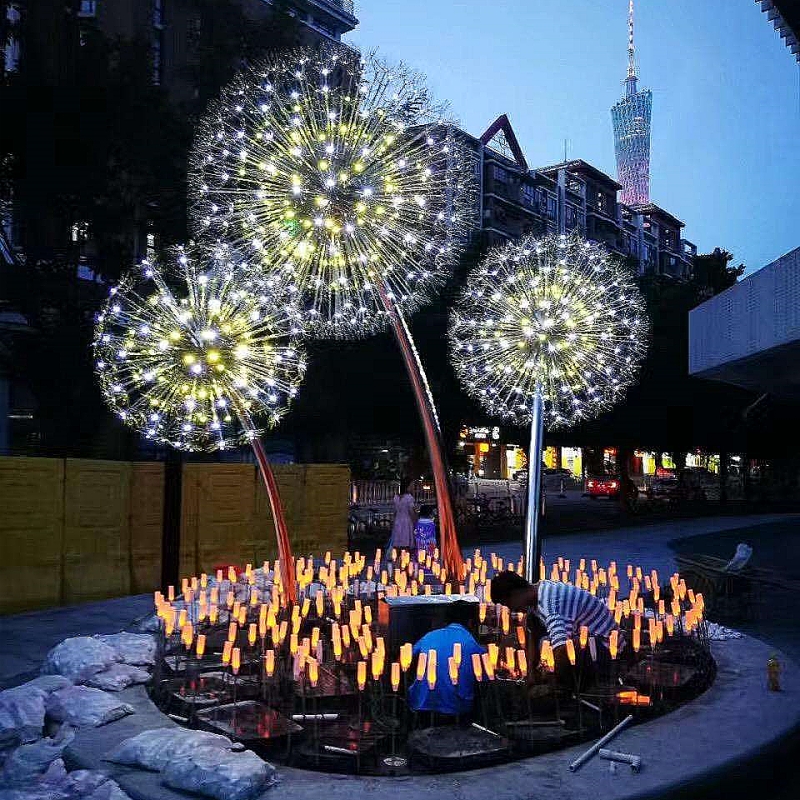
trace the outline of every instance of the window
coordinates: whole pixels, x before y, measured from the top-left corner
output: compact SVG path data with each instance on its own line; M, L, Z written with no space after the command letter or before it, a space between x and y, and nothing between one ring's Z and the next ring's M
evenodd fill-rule
M574 229L576 227L577 219L576 210L574 206L568 204L566 207L566 211L565 224L567 229L570 230Z
M506 170L499 166L495 165L493 167L493 179L498 182L507 183L508 177Z
M97 4L96 0L81 0L78 11L78 16L85 18L96 17L97 11Z
M537 202L538 192L535 186L526 183L522 185L522 201L527 205L535 205Z
M557 210L556 207L556 198L549 196L547 198L547 217L554 220L556 217Z

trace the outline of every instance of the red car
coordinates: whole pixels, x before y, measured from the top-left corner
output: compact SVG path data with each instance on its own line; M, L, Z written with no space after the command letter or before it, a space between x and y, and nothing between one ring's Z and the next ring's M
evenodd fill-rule
M620 482L619 478L612 476L602 476L589 478L586 485L586 492L591 499L596 499L600 497L617 498L620 492Z

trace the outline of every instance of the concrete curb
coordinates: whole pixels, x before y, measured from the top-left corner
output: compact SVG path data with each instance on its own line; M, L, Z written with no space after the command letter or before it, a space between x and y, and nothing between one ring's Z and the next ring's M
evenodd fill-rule
M594 758L576 773L569 773L568 764L586 748L586 744L529 759L469 772L391 778L357 777L314 772L291 768L278 768L281 782L266 794L275 800L316 800L323 795L329 800L391 800L398 792L409 793L417 800L452 797L462 800L526 800L557 796L562 800L585 800L602 794L604 800L636 800L668 796L701 785L718 776L743 769L746 764L800 728L800 667L778 653L782 666L782 693L770 693L766 687L766 662L775 649L751 637L711 644L718 667L717 679L710 689L691 703L666 716L624 731L615 742L618 749L642 755L642 772L634 774L622 764L612 775L607 762ZM145 729L175 725L151 703L142 686L120 694L138 713L101 728L80 731L64 757L71 768L103 769L135 800L177 800L186 796L163 787L158 774L110 764L101 759L119 742Z

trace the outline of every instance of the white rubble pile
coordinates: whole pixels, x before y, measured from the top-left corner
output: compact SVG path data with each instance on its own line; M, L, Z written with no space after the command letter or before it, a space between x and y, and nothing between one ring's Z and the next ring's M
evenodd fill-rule
M0 692L0 749L35 741L43 736L45 710L45 700L50 692L71 685L69 681L61 676L42 676L23 684Z
M68 773L61 758L56 758L44 773L30 777L23 785L0 787L0 800L131 800L112 779L100 771L78 770Z
M104 671L113 664L123 660L115 648L93 637L81 636L65 639L51 650L47 656L41 670L42 674L58 674L68 678L75 683L82 682L98 672Z
M76 727L98 727L135 712L131 706L120 701L111 694L102 690L85 686L71 686L52 693L47 699L45 705L47 716L59 722L66 722Z
M200 746L185 757L171 762L162 773L165 785L184 791L199 793L218 800L253 800L275 782L275 768L251 751L233 752L207 746Z
M127 664L113 664L106 670L95 674L88 679L84 681L84 685L112 692L119 691L133 685L146 683L150 678L150 673L145 669Z
M718 641L723 641L743 638L743 634L735 629L728 628L717 623L712 622L708 622L707 628L707 632L709 640Z
M38 777L47 771L52 762L61 758L64 749L74 738L74 731L67 725L62 725L54 737L41 739L33 743L21 745L11 752L4 761L0 777L0 786L28 785Z
M109 754L105 756L105 760L123 765L136 766L155 771L162 771L171 763L186 757L197 748L204 747L220 751L236 749L241 751L242 745L233 742L225 736L208 732L188 730L176 727L167 727L144 731L123 741Z
M151 666L155 665L156 649L156 641L154 636L144 633L133 633L121 632L116 634L97 635L93 638L115 649L119 656L121 661L128 665L139 666Z

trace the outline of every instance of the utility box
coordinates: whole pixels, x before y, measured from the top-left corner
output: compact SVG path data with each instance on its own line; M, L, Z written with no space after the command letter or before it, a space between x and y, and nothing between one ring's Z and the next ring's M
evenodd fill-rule
M454 623L462 625L473 633L477 631L480 600L475 595L420 595L407 597L388 597L381 599L379 607L379 623L387 629L387 650L394 659L404 642L413 644L430 631L442 628Z

